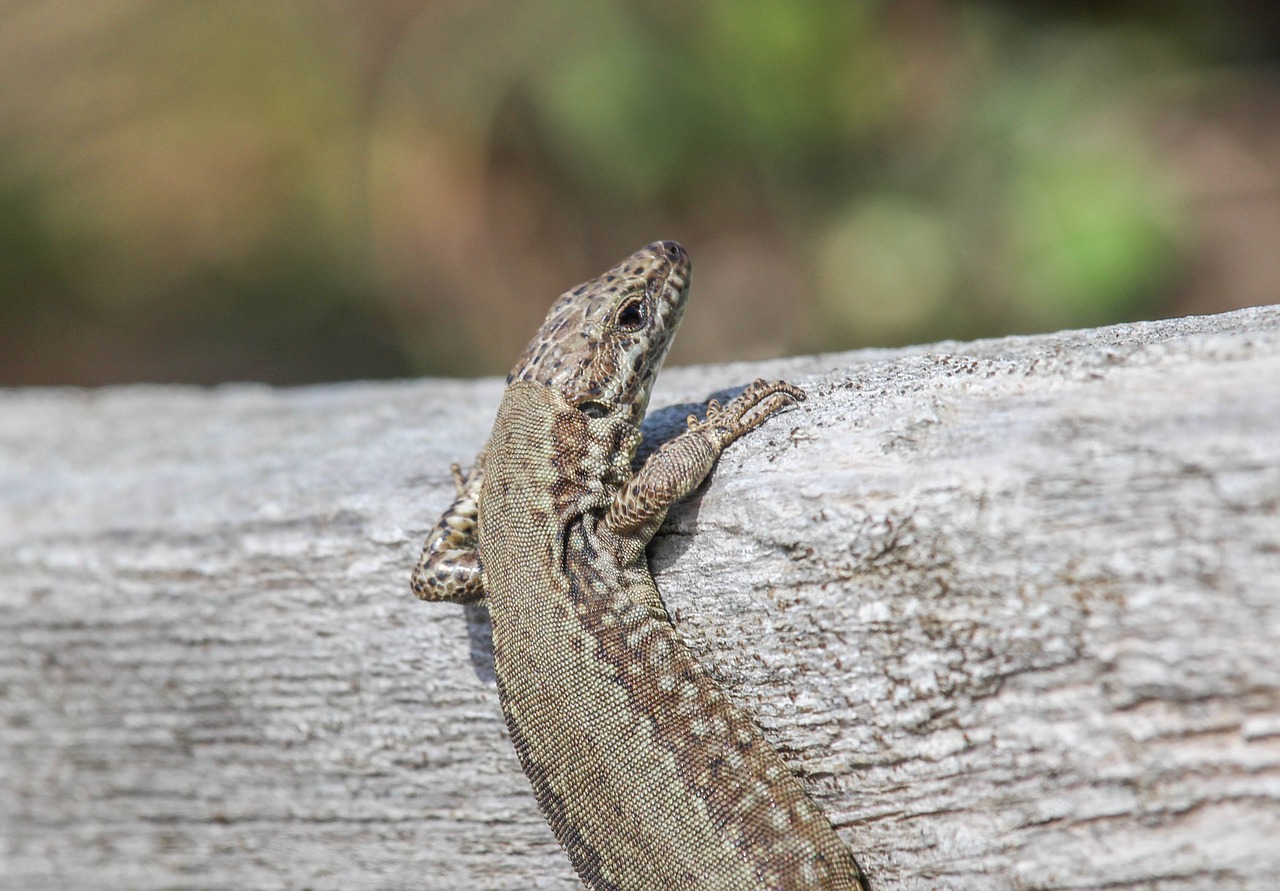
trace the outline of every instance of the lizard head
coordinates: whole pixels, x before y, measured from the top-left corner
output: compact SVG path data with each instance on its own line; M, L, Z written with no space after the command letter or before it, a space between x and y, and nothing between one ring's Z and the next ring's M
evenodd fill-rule
M672 240L650 244L599 276L559 296L541 327L513 368L507 380L538 382L559 392L570 403L592 417L615 416L638 425L643 418L653 383L673 340L687 300L692 265L684 248Z

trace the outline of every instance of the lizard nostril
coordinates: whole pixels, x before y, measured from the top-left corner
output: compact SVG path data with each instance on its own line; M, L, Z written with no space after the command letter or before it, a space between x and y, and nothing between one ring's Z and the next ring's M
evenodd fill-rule
M684 248L676 241L662 241L662 247L669 258L673 261L678 262L682 260L686 255Z

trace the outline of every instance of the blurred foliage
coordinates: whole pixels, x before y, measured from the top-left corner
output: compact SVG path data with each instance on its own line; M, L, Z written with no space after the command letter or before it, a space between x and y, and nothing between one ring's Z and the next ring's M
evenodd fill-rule
M283 383L427 373L501 373L556 294L656 237L684 240L698 268L695 296L674 361L711 361L1093 325L1272 301L1280 291L1280 134L1274 69L1280 13L1264 2L1191 3L771 0L566 0L553 4L380 0L79 3L0 0L0 384L255 380Z

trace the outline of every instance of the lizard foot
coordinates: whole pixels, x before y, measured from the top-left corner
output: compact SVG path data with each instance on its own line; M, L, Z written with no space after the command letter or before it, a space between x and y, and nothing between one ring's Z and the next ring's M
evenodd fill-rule
M688 416L687 425L690 430L702 429L712 432L722 448L761 425L770 417L787 406L807 398L802 389L782 381L769 381L757 379L732 401L724 405L713 399L708 404L705 420L700 420L694 415Z

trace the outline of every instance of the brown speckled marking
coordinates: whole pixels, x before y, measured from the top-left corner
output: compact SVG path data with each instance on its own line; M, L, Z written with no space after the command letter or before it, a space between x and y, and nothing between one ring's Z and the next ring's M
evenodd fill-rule
M489 441L467 479L455 471L457 499L429 536L413 580L413 591L425 599L474 600L483 597L492 618L495 666L509 731L541 809L583 881L592 891L664 891L668 889L849 890L867 887L854 858L752 721L728 700L675 633L647 567L644 550L671 505L698 486L725 447L804 393L784 383L757 381L726 407L711 402L705 420L690 418L688 431L661 446L634 475L631 468L650 391L685 306L689 277L688 256L673 241L651 244L601 277L562 295L514 368Z

